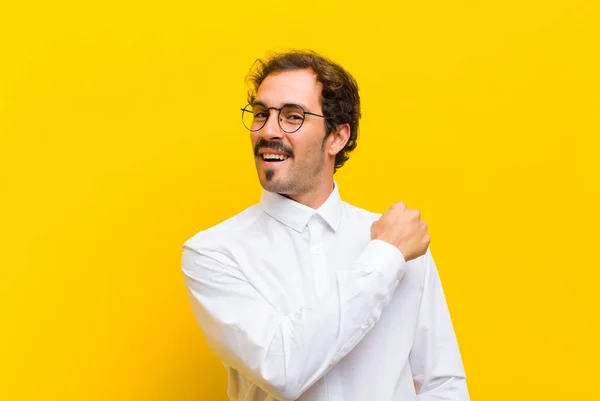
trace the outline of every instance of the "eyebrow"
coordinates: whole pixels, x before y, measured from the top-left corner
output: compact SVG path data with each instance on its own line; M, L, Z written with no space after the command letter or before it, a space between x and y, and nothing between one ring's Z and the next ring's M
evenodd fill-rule
M310 111L308 107L301 103L295 102L287 102L282 104L280 108L286 106L298 106L302 107L305 111ZM252 106L261 106L267 108L269 107L264 103L265 102L259 100L255 100L252 104Z

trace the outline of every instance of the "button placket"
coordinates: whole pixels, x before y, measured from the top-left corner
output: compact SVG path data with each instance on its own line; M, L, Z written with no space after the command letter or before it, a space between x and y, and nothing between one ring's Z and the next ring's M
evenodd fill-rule
M308 224L310 240L311 263L313 270L316 291L318 296L324 295L328 284L328 279L325 261L324 259L323 238L323 225L319 220L319 216L315 215L309 220Z

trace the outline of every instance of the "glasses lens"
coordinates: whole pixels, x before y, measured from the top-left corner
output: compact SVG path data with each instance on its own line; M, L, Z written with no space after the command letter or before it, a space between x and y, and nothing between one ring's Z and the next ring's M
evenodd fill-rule
M300 106L292 105L286 105L281 109L280 116L280 125L283 131L290 133L297 131L303 123L304 119L304 110Z
M248 130L255 131L260 130L265 123L268 117L268 110L261 106L255 106L247 105L242 112L242 120L244 125Z

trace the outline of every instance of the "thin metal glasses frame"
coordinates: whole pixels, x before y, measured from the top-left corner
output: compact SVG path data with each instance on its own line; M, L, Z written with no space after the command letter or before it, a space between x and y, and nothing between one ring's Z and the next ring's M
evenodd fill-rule
M252 109L252 104L248 103L245 107L240 109L242 112L242 122L245 128L252 132L256 132L263 128L266 124L271 115L270 110L272 109L278 111L277 119L279 127L286 133L293 133L298 131L302 126L306 117L306 115L310 115L326 119L328 118L326 116L304 110L302 106L295 104L284 104L281 108L273 107L265 107L264 110L269 112L263 123L259 128L253 129L247 126L244 120L244 113L255 113ZM283 127L281 123L282 119L280 118L282 110L287 107L295 107L300 109L303 113L303 117L302 122L295 130L291 131L287 130Z

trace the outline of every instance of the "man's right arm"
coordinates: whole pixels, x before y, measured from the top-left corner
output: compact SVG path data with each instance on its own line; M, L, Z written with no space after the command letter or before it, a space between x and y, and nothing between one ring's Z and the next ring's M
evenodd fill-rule
M280 312L261 295L244 276L242 268L219 252L199 247L193 249L186 247L183 252L182 267L194 314L212 350L227 364L240 372L277 399L293 401L323 376L357 344L378 320L384 307L388 302L404 271L405 262L401 253L393 246L383 241L375 240L368 244L353 266L338 271L332 286L324 297L316 299L302 308L285 315Z
M407 261L425 253L429 242L425 227L418 214L402 205L390 208L372 227L371 240L352 266L337 271L331 287L323 297L315 299L303 307L288 314L283 314L264 298L244 276L244 266L240 266L208 242L183 248L182 268L194 314L211 348L225 363L238 371L277 399L294 400L328 372L339 361L358 344L380 318L383 308L387 305L405 270Z

